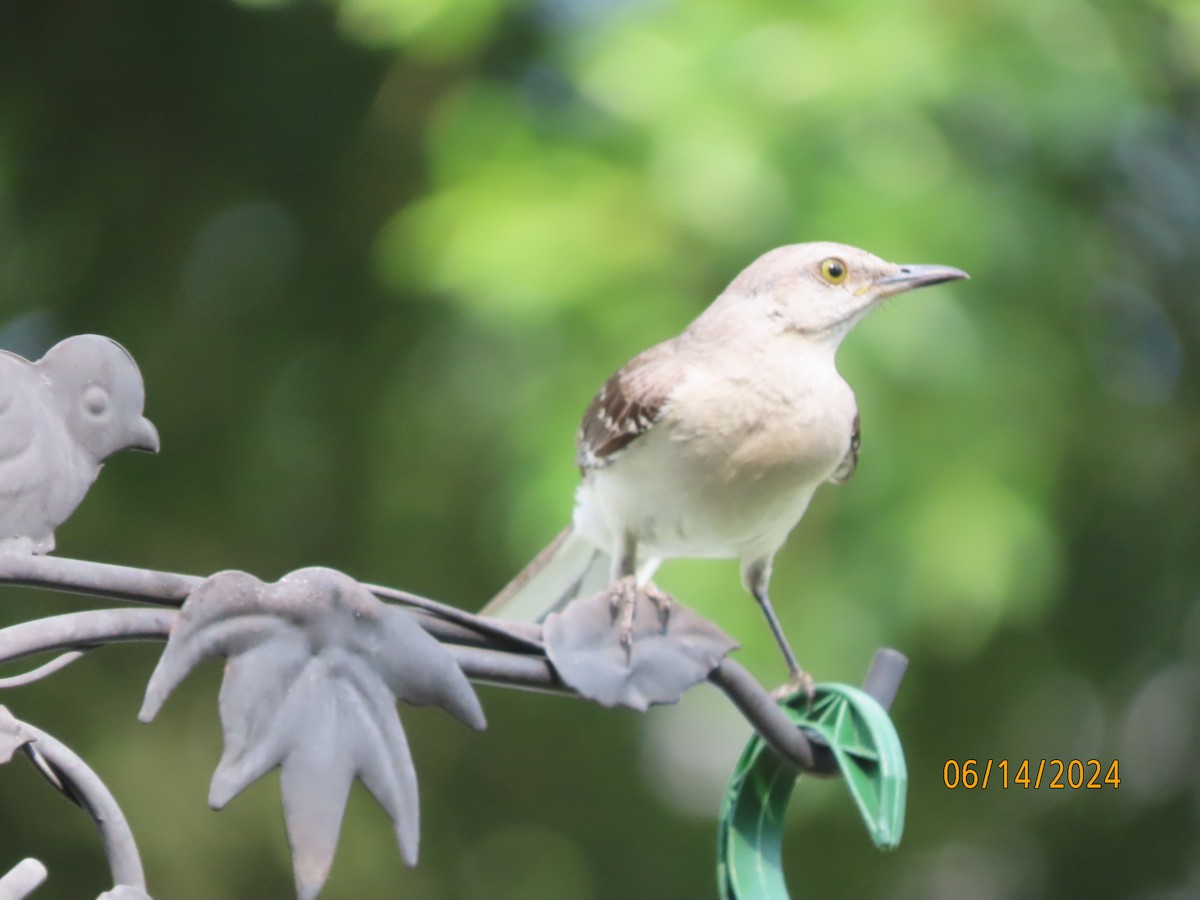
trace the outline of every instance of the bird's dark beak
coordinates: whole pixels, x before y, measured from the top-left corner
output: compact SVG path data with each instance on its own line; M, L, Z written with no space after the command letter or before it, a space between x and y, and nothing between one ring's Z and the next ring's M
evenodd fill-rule
M135 428L132 441L127 448L152 453L158 453L160 449L160 438L157 430L151 421L143 417Z
M897 267L895 272L876 281L875 285L880 288L883 297L914 289L956 280L970 279L965 271L953 267L938 265L904 265Z

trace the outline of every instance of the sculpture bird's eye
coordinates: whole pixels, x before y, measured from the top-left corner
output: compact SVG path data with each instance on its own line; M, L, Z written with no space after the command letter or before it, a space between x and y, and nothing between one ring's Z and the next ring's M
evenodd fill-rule
M835 257L825 258L820 264L819 269L822 278L831 284L841 284L846 280L848 273L848 267L844 261Z
M83 398L83 408L90 415L96 417L102 416L109 410L109 392L96 384L86 389Z

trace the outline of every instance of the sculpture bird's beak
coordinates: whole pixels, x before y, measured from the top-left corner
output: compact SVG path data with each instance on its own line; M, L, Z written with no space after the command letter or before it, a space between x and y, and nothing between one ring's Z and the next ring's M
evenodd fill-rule
M143 417L137 425L128 448L151 453L158 453L160 449L160 438L157 430L151 421Z

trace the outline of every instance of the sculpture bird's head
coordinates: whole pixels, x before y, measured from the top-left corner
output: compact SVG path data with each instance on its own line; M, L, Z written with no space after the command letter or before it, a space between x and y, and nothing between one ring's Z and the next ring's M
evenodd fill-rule
M121 450L128 449L157 452L160 444L156 428L143 414L145 396L142 376L132 356L116 341L97 335L80 335L65 339L51 348L37 364L39 372L46 380L72 437L98 462Z

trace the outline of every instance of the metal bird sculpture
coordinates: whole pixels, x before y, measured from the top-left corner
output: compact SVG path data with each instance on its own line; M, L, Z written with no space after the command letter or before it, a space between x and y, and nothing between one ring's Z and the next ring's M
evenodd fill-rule
M54 532L80 504L108 456L128 448L157 453L160 439L154 425L143 416L144 388L141 374L131 355L116 341L97 335L79 335L62 340L35 363L9 351L0 351L0 552L50 553L55 547Z

